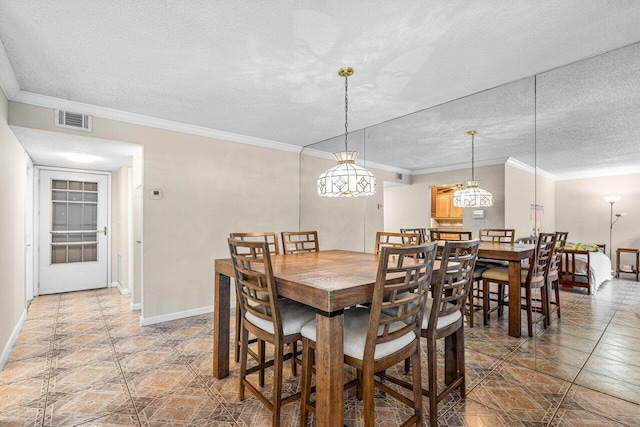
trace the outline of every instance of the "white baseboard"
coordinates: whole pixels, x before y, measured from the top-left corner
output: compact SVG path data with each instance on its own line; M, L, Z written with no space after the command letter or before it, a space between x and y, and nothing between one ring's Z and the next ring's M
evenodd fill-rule
M140 303L131 303L130 305L131 311L137 311L141 310L142 306L142 304Z
M122 295L126 295L131 293L130 289L123 289L120 283L116 281L117 282L111 282L110 288L111 287L116 287Z
M140 319L141 325L144 326L184 318L213 312L213 306L207 306L198 308L187 310L179 312L170 313L163 315L158 316L146 317L141 316Z
M10 352L14 344L18 337L20 331L27 317L27 311L26 308L23 312L7 342L0 356L0 371L2 371L7 360Z

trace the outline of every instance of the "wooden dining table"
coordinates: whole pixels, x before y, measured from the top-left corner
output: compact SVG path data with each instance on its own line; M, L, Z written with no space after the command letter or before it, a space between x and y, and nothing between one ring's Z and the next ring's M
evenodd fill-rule
M346 308L371 301L377 273L378 256L373 254L338 250L329 250L312 253L281 255L272 256L272 264L278 295L300 302L315 309L317 322L316 367L316 413L318 426L332 426L343 425L343 336L344 312ZM230 311L230 278L234 275L231 259L216 259L215 264L213 346L213 375L217 378L225 378L229 373ZM510 308L509 313L510 335L520 336L520 281L520 260L529 256L534 249L534 245L513 245L481 242L479 254L482 258L509 260L510 294ZM517 286L512 286L512 275L517 278ZM518 307L511 309L512 301L516 301ZM513 321L517 327L512 328Z

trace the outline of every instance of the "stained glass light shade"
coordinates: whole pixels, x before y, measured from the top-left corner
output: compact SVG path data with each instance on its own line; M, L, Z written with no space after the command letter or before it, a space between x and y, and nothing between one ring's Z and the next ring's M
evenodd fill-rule
M479 181L467 181L467 188L458 190L454 193L453 200L453 205L457 207L488 207L493 206L493 197L491 193L483 189L479 188Z
M361 167L355 163L358 153L353 150L334 153L337 163L337 165L322 173L318 179L317 186L319 196L328 197L354 197L374 195L376 192L375 188L376 182L374 175L366 169Z

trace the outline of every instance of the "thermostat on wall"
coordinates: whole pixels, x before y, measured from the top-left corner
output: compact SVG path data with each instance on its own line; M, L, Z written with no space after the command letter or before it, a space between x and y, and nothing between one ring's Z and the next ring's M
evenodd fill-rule
M150 199L159 200L163 199L163 193L161 189L153 189L151 190L150 191Z
M476 219L483 219L484 217L484 210L480 209L481 210L473 210L473 218Z

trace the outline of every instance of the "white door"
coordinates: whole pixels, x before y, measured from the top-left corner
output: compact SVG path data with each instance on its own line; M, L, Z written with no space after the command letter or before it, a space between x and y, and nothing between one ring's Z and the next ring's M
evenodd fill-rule
M108 174L80 173L42 169L40 173L39 186L40 191L39 248L39 294L47 294L107 287L108 281L107 272L108 262L107 258Z

